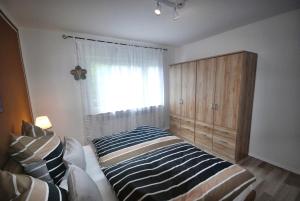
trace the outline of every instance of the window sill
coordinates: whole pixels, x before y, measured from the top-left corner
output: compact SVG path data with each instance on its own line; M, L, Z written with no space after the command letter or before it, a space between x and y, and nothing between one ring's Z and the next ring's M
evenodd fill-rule
M87 117L102 117L114 115L117 116L124 116L129 115L133 113L138 114L145 114L155 112L159 110L164 110L165 106L163 105L159 105L157 106L153 106L141 108L131 109L124 110L112 112L108 112L102 113L91 115L87 115Z

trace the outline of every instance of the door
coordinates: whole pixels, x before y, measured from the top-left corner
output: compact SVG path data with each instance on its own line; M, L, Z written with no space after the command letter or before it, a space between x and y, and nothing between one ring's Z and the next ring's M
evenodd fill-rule
M238 112L239 106L240 95L241 73L243 62L243 54L236 54L232 55L224 56L217 58L216 80L215 101L215 114L214 121L215 125L231 129L237 129Z
M214 123L213 144L213 149L214 151L223 155L230 159L235 159L235 146L238 123L238 117L240 98L241 76L242 72L243 60L243 53L238 54L228 55L217 58L216 76L215 97Z
M200 146L202 148L206 149L210 151L212 150L212 141L214 113L213 107L214 101L215 82L216 64L216 58L206 59L197 61L197 71L196 94L196 105L195 138L195 144Z
M182 137L191 142L194 142L195 110L195 99L196 77L196 62L188 62L183 64L182 65L182 70L181 68L182 76L181 74L182 80L182 87L181 91L182 95L181 108L181 125L180 133L181 137Z
M169 98L170 110L170 130L175 134L179 133L180 127L180 123L181 107L180 103L181 99L181 66L180 64L178 65L174 65L169 68L169 93L170 100Z

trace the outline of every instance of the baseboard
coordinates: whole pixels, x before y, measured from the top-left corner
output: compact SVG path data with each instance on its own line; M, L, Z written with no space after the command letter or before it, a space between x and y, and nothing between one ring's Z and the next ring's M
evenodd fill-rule
M250 156L254 158L256 158L260 160L264 161L273 165L284 169L294 173L297 174L299 174L300 176L300 170L295 169L290 167L288 167L277 162L272 161L263 157L249 153L249 157Z

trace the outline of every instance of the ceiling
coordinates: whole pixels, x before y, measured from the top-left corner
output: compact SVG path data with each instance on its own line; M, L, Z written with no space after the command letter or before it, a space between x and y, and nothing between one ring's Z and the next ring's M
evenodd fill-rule
M177 21L172 21L172 9L162 5L162 12L161 16L154 15L153 11L155 7L155 0L20 0L0 0L0 2L15 19L20 26L37 28L61 30L75 32L122 38L173 46L178 46L198 40L244 25L288 11L300 8L300 0L188 0L185 7L179 11L181 18Z

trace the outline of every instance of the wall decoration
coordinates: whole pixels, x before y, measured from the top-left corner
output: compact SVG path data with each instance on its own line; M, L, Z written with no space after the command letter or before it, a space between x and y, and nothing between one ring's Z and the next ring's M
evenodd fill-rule
M78 65L79 66L74 67L76 68L70 71L70 72L74 77L75 80L79 80L82 79L82 80L86 79L87 70L82 68Z

